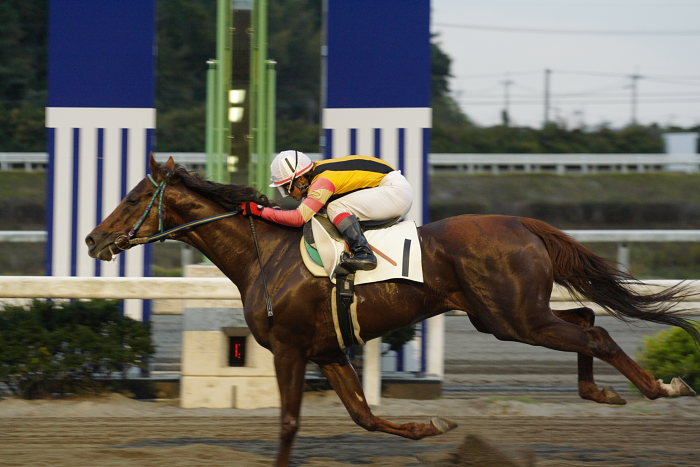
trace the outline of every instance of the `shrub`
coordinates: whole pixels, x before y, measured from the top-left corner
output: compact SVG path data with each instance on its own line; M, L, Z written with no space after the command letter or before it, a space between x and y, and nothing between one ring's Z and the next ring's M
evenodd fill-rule
M660 378L667 382L672 378L677 376L682 378L695 389L700 389L700 350L697 344L688 333L679 328L673 328L645 338L645 346L639 360L640 365L653 374L656 378Z
M106 378L118 372L123 378L127 369L136 366L144 368L147 360L154 352L148 325L122 315L118 301L74 301L62 304L35 300L28 307L8 306L0 311L0 383L4 383L12 394L27 398L51 397L55 394L98 392L105 388Z
M390 345L388 350L395 351L400 350L403 346L414 338L416 333L414 324L408 326L402 327L391 331L382 337L382 342Z

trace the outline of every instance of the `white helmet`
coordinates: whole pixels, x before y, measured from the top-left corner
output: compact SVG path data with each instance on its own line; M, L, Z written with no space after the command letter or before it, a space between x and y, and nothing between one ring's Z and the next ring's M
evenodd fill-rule
M274 159L271 164L271 175L272 183L268 186L273 187L281 187L287 185L291 185L294 180L312 169L313 163L309 157L301 151L291 150L286 150L279 153Z

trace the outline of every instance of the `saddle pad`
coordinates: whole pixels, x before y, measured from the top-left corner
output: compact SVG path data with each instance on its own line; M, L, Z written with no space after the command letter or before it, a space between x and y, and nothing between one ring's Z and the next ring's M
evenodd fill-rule
M356 271L355 276L355 285L376 282L393 279L405 279L421 283L423 282L421 255L421 250L415 223L411 221L405 221L384 229L366 231L365 235L369 243L382 253L376 253L377 259L377 268L370 271ZM308 269L316 276L327 275L334 284L336 282L333 273L340 259L340 254L345 250L345 243L336 241L314 217L311 221L314 238L315 246L323 262L323 273L319 272L321 268L310 259L303 238L300 245L302 256ZM393 260L394 264L384 258L381 254Z

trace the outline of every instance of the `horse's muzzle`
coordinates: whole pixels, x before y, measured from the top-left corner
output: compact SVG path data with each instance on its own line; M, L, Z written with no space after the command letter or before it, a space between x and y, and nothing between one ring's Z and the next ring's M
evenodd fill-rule
M111 261L122 251L126 250L131 246L126 235L122 234L117 235L116 237L103 235L94 231L85 238L86 245L88 246L88 253L90 257L105 261Z

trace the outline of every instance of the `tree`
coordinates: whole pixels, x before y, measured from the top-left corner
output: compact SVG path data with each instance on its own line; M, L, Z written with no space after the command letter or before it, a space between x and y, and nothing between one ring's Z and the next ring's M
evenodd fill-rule
M157 0L157 42L158 46L156 96L157 116L156 149L160 151L203 151L206 96L206 61L215 56L216 1L212 0ZM661 127L654 125L646 126L634 125L617 130L604 125L594 129L568 129L561 124L551 123L542 130L505 125L478 127L464 114L450 92L451 58L440 48L439 37L433 36L432 40L432 92L433 126L431 141L433 152L469 152L492 153L514 152L583 153L653 153L662 151ZM5 0L0 3L0 22L3 26L0 36L0 151L46 151L44 109L47 104L47 56L48 0ZM319 150L321 88L321 0L280 0L269 4L269 57L277 61L277 149L294 147L311 153ZM674 127L669 131L699 131L699 126L686 129Z
M47 72L47 50L46 45L48 18L48 0L40 0L29 2L18 0L4 0L0 5L0 22L2 29L0 36L0 139L3 151L40 151L45 150L44 108L46 104Z

